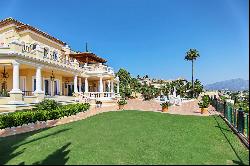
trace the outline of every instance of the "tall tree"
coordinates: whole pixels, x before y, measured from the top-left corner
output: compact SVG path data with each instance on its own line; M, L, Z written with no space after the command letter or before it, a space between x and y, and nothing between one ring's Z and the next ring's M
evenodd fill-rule
M194 83L194 95L196 98L200 95L199 94L203 92L203 86L199 80L197 78Z
M122 68L116 73L116 77L117 76L119 77L120 85L119 83L120 87L120 94L123 98L128 97L130 97L132 93L130 86L130 82L132 78L131 77L129 72Z
M193 77L194 69L194 61L200 56L198 51L195 49L188 49L190 50L186 52L185 60L193 62L192 63L192 96L193 98L194 88L194 81Z

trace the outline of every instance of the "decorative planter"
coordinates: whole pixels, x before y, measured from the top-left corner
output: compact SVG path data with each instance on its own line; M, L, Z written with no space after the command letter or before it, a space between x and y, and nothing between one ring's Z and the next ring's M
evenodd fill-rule
M207 114L208 112L208 108L201 108L201 114Z
M162 112L168 112L168 107L162 107Z
M119 105L119 110L124 110L124 105Z

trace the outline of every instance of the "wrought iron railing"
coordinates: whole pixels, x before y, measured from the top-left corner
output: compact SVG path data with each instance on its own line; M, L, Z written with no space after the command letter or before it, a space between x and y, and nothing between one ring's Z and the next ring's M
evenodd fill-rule
M33 96L33 91L21 91L23 92L23 96Z
M212 105L217 111L221 113L222 116L226 119L230 126L234 128L241 136L247 140L249 146L249 113L248 113L241 109L236 109L232 103L224 102L213 99L212 101Z

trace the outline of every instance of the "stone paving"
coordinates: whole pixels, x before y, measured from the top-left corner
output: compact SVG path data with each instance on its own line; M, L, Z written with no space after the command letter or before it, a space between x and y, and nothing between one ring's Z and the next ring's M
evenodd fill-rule
M38 122L29 124L25 124L21 126L8 128L0 130L0 137L3 137L31 131L38 130L44 128L52 127L63 124L69 123L75 121L81 120L104 112L117 111L121 111L119 110L118 109L118 105L108 105L104 105L100 108L96 108L95 106L91 106L90 110L83 112L77 114L69 117L65 117L60 119L54 120L49 120L45 122ZM199 101L195 100L191 101L184 103L183 102L181 106L170 106L168 112L163 112L165 113L174 114L187 115L206 116L211 115L218 114L213 107L210 106L208 110L210 112L207 114L201 114L197 102ZM124 106L124 110L131 110L152 111L162 113L160 103L157 102L152 100L150 101L144 101L140 99L130 99L132 100L128 100L128 104Z
M213 107L211 105L208 109L208 114L202 114L200 113L200 109L198 105L198 100L191 100L193 101L188 101L183 103L179 106L170 106L168 112L163 112L166 113L174 114L187 115L205 116L212 115L217 114L217 113ZM152 100L148 101L144 101L139 99L131 99L133 100L128 100L128 104L127 105L126 104L124 109L127 110L139 110L148 111L161 112L161 108L160 103Z

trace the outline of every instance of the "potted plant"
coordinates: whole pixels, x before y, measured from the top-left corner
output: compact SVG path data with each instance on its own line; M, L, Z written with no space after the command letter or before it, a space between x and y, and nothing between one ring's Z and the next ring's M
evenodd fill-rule
M98 100L97 102L96 100L96 104L97 108L100 108L102 106L102 102Z
M165 102L160 104L162 107L162 112L167 112L168 110L169 105L170 107L170 102L168 101Z
M198 103L199 107L201 110L201 114L207 114L208 112L208 108L210 104L210 99L208 95L204 95L203 97L202 95L202 98L200 102Z
M125 105L127 104L126 100L124 99L122 99L117 102L119 106L119 110L123 109L121 110L123 110Z

